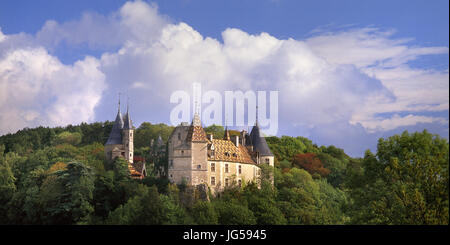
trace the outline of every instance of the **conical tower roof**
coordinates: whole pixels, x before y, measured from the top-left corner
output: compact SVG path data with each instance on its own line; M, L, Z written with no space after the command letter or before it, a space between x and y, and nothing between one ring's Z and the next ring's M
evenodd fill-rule
M264 136L261 134L259 126L256 120L255 126L252 129L252 130L250 134L251 143L253 146L253 150L259 152L260 156L273 156L273 155L268 146Z
M201 124L200 116L196 113L195 113L191 124L188 131L187 138L186 138L188 142L206 142L207 140L206 134Z
M128 111L128 109L125 115L123 120L124 122L123 130L124 129L133 129L132 121Z
M122 130L124 126L124 124L122 116L120 110L120 106L114 123L108 139L106 143L106 145L118 144L122 144Z
M129 114L129 105L128 105L129 103L127 99L127 109L126 113L124 117L124 127L122 128L127 129L133 129L132 121L131 118Z

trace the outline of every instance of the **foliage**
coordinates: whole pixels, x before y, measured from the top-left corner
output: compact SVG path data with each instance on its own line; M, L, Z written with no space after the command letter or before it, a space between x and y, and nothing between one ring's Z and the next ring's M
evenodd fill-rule
M448 224L449 192L448 170L449 160L449 146L448 141L426 131L412 134L408 132L379 140L376 155L367 150L364 158L352 158L335 146L319 147L304 137L266 137L268 144L275 156L275 167L261 165L262 178L254 182L246 183L241 187L234 185L207 199L191 186L170 184L161 172L151 170L163 166L167 161L166 154L156 155L149 143L160 135L165 142L174 128L163 124L143 123L135 132L135 153L153 164L147 166L149 176L142 180L131 179L127 162L120 157L111 162L105 160L104 146L112 126L112 122L105 122L62 127L25 129L0 137L0 224L208 224L238 225L297 224ZM204 129L219 138L223 137L223 127L214 125Z
M81 143L81 137L82 139L81 133L77 132L73 132L73 133L66 131L64 131L56 136L54 142L54 144L68 144L76 146L77 145Z
M294 156L293 165L297 166L304 169L310 173L312 175L318 174L323 177L326 177L330 172L330 170L325 168L324 167L319 157L316 156L316 154L310 153L305 153L303 154L298 154Z
M160 135L164 142L167 142L168 139L174 128L175 127L164 125L166 124L159 123L161 124L153 124L146 122L144 122L137 128L135 132L134 143L135 148L140 149L138 148L145 147L150 147L151 142L152 138L155 142L159 135Z
M204 128L205 133L208 134L212 134L215 139L221 139L225 136L224 135L225 130L223 126L219 125L216 125L214 124Z
M449 186L448 171L449 145L447 141L426 131L410 134L406 131L402 134L379 140L376 157L368 150L361 165L364 170L352 176L356 180L352 180L349 185L354 202L352 222L366 224L449 224L449 200Z

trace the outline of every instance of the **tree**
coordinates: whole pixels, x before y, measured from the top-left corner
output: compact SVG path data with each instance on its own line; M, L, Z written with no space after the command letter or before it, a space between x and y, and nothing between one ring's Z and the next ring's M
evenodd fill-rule
M345 178L345 174L347 165L347 159L343 160L341 160L327 153L319 153L317 156L323 164L324 168L329 169L330 171L328 175L326 177L329 183L335 187L340 187L343 183Z
M79 162L72 162L67 165L66 169L57 171L46 178L41 188L40 202L45 211L45 223L50 224L66 224L85 223L90 215L93 211L92 202L94 186L93 177L91 169Z
M158 192L156 187L145 187L140 195L137 195L128 200L124 205L121 205L116 209L110 213L107 220L107 224L134 225L160 225L167 221L167 216L164 215L170 215L164 213L164 201L160 201L160 196Z
M222 139L224 137L224 133L225 131L223 126L219 125L217 125L213 124L209 126L204 128L206 134L211 134L217 139Z
M379 139L376 156L367 151L362 165L364 169L362 176L362 184L358 186L352 186L352 196L355 201L353 209L357 212L351 221L355 223L400 224L448 224L449 218L448 212L449 208L449 182L448 175L449 145L447 141L436 135L430 134L426 131L410 134L406 131L400 135L395 135L386 139Z
M256 219L252 211L248 209L246 205L241 204L236 201L223 201L222 200L214 202L214 205L219 215L219 224L224 225L256 225Z
M11 199L13 196L16 190L15 182L15 178L11 169L11 168L7 162L3 162L0 158L0 223L3 224L8 220L7 214L9 205L8 204ZM1 159L3 154L3 153L0 153L0 157Z
M269 182L263 182L261 190L259 189L255 183L251 183L244 188L243 193L247 201L249 209L253 212L258 225L279 225L286 224L286 220L283 214L280 210L276 205L276 193Z
M215 225L219 224L218 221L218 215L211 202L206 201L202 201L200 200L192 207L191 214L193 218L194 216L195 223L201 225Z
M64 131L56 136L55 143L56 144L64 144L77 145L81 143L81 137L82 139L81 133L77 132L72 133L67 131Z
M330 172L330 170L325 168L319 158L313 153L307 153L303 154L298 154L294 156L293 165L300 167L304 169L310 173L311 175L318 174L323 177L326 177Z

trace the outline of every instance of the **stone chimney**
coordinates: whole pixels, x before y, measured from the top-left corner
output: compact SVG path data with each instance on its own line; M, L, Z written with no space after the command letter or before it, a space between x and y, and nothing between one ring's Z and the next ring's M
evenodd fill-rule
M235 145L237 147L239 147L239 136L237 135L232 135L231 140Z
M211 141L213 140L213 135L211 134L207 134L207 139Z
M246 131L244 130L242 130L240 134L240 141L243 146L246 146L245 137L246 139Z

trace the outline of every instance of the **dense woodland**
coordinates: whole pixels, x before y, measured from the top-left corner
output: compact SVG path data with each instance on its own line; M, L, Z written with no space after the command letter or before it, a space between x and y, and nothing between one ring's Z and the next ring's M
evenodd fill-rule
M142 180L131 179L125 161L118 159L110 164L105 159L103 146L112 127L112 122L105 122L63 127L26 129L0 137L0 224L232 224L293 224L298 225L333 224L449 224L449 144L447 140L426 131L414 133L405 132L379 141L376 153L366 152L364 158L351 158L341 149L331 146L317 146L307 138L283 136L266 138L275 158L275 168L263 167L262 185L259 190L252 182L241 187L231 186L217 196L210 196L208 201L190 186L170 184L165 177L158 177L159 169L164 168L164 158L153 159L151 140L161 135L165 142L174 128L163 124L142 123L135 133L135 154L146 159L149 176ZM211 126L205 129L208 133L212 132L218 137L223 136L223 126ZM272 173L276 184L272 186L268 180Z

